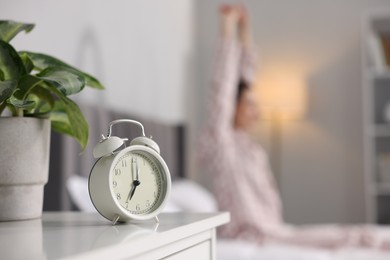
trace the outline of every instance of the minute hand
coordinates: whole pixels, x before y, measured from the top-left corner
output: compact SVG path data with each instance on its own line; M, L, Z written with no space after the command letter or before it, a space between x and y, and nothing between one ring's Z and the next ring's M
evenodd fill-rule
M139 180L139 172L138 161L137 159L135 160L136 164L136 178L137 179L133 180L133 186L130 192L130 194L129 199L131 200L135 192L137 186L139 186L141 184Z
M135 161L136 163L136 180L139 181L139 169L138 165L138 161L137 157Z

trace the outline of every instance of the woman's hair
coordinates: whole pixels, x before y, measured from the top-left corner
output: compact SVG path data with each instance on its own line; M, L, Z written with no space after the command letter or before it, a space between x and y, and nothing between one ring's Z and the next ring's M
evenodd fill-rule
M240 78L238 84L238 86L236 98L236 102L237 104L240 100L244 92L245 91L249 89L250 85L249 83L242 78Z

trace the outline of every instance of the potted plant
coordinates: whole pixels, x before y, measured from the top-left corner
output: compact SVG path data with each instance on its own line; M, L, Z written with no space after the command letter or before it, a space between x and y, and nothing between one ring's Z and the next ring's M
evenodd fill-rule
M0 150L0 221L31 219L40 217L42 213L43 201L43 189L48 179L50 139L50 128L60 133L70 135L78 141L84 150L88 141L88 125L77 104L68 97L81 91L86 86L98 89L104 89L103 85L94 77L49 55L24 51L17 51L9 42L21 31L30 32L35 25L11 21L0 21Z

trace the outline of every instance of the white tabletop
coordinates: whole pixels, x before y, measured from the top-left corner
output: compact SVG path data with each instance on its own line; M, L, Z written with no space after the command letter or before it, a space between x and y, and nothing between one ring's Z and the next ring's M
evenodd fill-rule
M154 247L159 243L164 243L169 240L183 238L195 232L201 232L229 222L229 213L167 213L159 215L160 222L157 226L153 220L143 224L121 224L114 226L107 220L97 214L74 212L63 212L59 213L44 213L42 219L12 222L0 222L0 259L54 259L81 256L98 257L108 259L115 253L116 258L123 247L128 251L132 250L136 251L149 246Z

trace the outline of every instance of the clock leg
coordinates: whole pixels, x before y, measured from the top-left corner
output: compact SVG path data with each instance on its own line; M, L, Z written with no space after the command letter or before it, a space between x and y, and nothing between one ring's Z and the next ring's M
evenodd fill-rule
M156 223L159 223L159 220L157 216L155 216L154 219Z
M119 219L119 215L117 215L113 218L112 223L113 227L117 222Z

